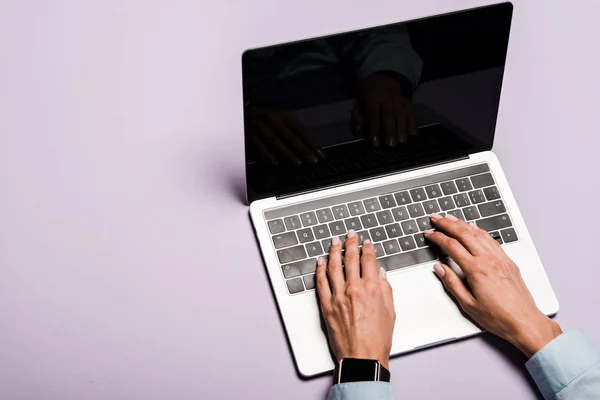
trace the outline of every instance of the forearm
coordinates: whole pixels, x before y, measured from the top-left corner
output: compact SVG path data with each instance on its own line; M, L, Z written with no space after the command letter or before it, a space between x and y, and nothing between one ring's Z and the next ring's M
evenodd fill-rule
M583 334L576 330L571 330L561 335L549 343L530 358L526 366L545 399L560 400L569 400L574 399L581 400L596 399L600 398L600 352Z

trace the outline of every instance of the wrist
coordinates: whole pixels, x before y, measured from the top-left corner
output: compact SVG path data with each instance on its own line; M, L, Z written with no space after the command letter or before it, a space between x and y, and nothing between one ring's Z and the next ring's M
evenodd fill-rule
M557 337L561 335L562 331L558 323L554 321L542 314L538 321L532 324L529 324L523 328L520 332L511 339L508 340L523 353L527 358L531 358L536 353Z

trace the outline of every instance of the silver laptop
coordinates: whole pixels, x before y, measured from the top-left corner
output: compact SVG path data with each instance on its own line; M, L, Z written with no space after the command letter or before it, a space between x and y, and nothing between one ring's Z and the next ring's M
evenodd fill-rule
M429 213L449 213L485 228L517 264L539 308L548 316L558 312L558 303L498 159L492 151L512 15L512 4L502 4L248 50L242 55L247 193L253 225L299 373L309 377L335 368L319 313L314 274L318 257L327 255L332 236L344 238L349 228L357 231L361 240L370 239L375 243L378 265L386 269L393 289L398 325L394 331L392 356L481 333L480 328L464 317L431 271L435 261L443 257L425 240L422 231L431 228Z

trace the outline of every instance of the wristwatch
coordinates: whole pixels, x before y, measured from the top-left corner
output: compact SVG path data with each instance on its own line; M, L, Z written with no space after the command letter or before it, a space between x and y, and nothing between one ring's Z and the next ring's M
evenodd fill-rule
M390 382L390 373L379 361L366 359L344 358L339 362L334 371L334 383L338 384L341 383L353 382L376 381Z

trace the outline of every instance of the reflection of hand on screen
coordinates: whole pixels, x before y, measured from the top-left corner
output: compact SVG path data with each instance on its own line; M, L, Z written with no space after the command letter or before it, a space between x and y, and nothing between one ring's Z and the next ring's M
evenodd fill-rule
M299 166L303 163L317 164L319 160L324 158L324 154L310 133L289 110L265 108L251 105L246 108L245 115L247 133L253 147L261 159L274 165L287 161Z
M395 147L398 142L405 143L411 135L415 136L417 132L411 102L402 95L402 85L400 80L387 73L375 73L370 75L361 83L358 100L352 112L352 118L356 131L367 137L375 147L383 141L388 146Z

